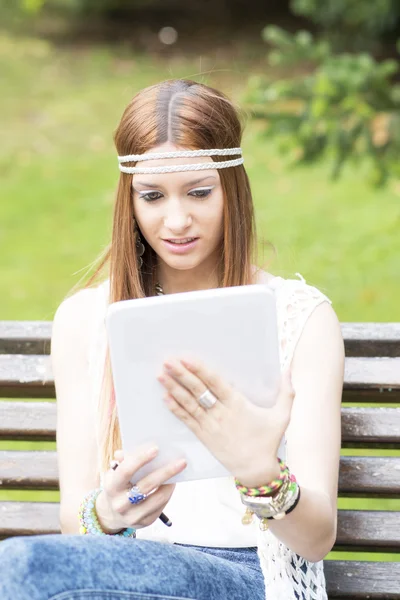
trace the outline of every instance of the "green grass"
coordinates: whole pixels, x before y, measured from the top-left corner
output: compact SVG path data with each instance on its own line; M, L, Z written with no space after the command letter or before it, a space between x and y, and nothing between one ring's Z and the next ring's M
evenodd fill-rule
M51 319L62 298L107 243L110 235L112 206L118 173L112 134L125 105L138 89L169 77L191 77L218 87L240 102L248 74L260 68L237 56L233 58L211 49L199 58L132 55L122 50L98 47L81 49L57 49L42 41L18 39L3 34L0 38L0 66L4 81L0 103L3 136L0 151L1 199L0 204L0 316L4 319ZM398 319L398 298L400 294L400 279L398 272L400 209L400 182L392 182L386 190L377 191L365 183L367 163L355 170L347 170L339 183L329 181L329 162L308 168L287 168L287 159L279 155L272 143L264 141L260 124L248 122L243 143L246 166L253 186L260 238L273 242L279 257L268 267L271 272L289 277L298 272L330 296L341 321L388 321Z
M108 242L110 236L112 208L118 172L112 135L123 109L133 94L141 88L166 78L187 77L218 87L240 104L247 76L263 67L256 56L249 62L250 53L227 54L217 49L206 49L200 57L133 55L122 49L102 47L58 49L43 41L19 38L0 34L0 67L3 77L0 111L2 138L0 149L0 319L28 319L51 320L57 306ZM245 164L252 183L260 238L273 242L278 256L268 268L273 273L292 278L297 271L331 297L340 321L395 321L399 319L400 282L398 260L400 248L400 181L394 181L384 190L375 190L366 183L368 164L346 171L339 183L329 181L330 161L308 168L288 168L288 159L279 154L273 144L265 141L260 123L248 122L243 142ZM357 507L399 509L399 501L339 499L340 508ZM57 501L59 492L2 491L0 498ZM53 448L54 444L12 443L1 442L0 449Z

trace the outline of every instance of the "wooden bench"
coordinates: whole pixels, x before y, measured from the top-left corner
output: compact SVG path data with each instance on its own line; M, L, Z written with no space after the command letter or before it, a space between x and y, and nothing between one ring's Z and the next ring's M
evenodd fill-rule
M342 324L346 347L346 371L343 395L343 402L357 405L342 407L342 447L348 449L382 449L380 456L364 456L346 455L341 458L339 491L341 497L366 498L400 498L400 324L359 324ZM21 398L54 399L55 393L49 358L51 322L0 322L0 397L10 399ZM400 599L400 563L347 560L325 560L325 568L329 599ZM335 551L346 551L400 553L400 500L394 510L340 510ZM2 450L0 454L0 490L58 490L58 480L55 451L20 451ZM0 440L55 440L56 403L47 401L28 402L17 400L5 400L0 403ZM21 535L59 532L58 503L1 501L0 506L0 538ZM389 407L376 406L383 403Z

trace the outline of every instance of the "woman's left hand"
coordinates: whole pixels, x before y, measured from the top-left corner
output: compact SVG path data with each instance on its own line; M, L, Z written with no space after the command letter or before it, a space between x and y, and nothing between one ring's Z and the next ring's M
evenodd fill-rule
M164 371L157 379L168 390L164 400L171 412L190 428L197 437L224 466L246 487L257 487L263 485L279 476L279 466L276 458L279 445L289 423L294 394L289 370L283 374L279 393L275 404L270 409L257 406L200 362L172 359L164 363ZM199 404L198 399L207 388L217 397L217 403L207 410Z

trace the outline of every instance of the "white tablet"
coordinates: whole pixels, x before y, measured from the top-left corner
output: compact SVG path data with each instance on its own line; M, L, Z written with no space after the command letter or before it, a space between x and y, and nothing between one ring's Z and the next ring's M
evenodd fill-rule
M225 468L181 421L167 409L163 400L165 389L155 377L162 372L163 361L172 357L185 358L197 358L244 393L248 399L259 405L270 406L274 403L280 383L280 369L275 298L273 290L267 285L247 285L121 301L109 305L106 317L106 324L123 448L126 453L134 451L137 446L146 443L155 443L159 448L159 455L135 475L132 484L151 471L171 460L183 457L188 461L184 471L169 481L174 482L230 475Z

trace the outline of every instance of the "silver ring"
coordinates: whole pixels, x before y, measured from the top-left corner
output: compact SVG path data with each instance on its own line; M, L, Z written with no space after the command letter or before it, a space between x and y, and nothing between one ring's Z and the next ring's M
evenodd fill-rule
M204 408L207 409L211 408L216 404L217 400L216 396L208 389L205 390L205 391L198 399L199 404Z
M135 485L131 487L131 488L127 493L128 498L131 504L138 504L144 501L148 497L147 494L142 493L137 485Z

